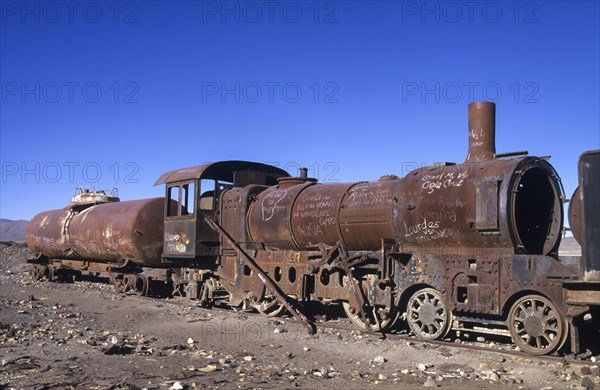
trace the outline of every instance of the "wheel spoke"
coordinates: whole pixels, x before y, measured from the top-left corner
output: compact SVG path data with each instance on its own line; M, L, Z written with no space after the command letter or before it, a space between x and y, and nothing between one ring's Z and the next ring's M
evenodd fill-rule
M552 344L552 340L553 341L550 337L551 336L545 333L543 333L541 337L545 340L548 345Z
M523 303L520 306L519 304L518 312L524 316L526 316L529 311L528 307Z
M553 325L555 326L548 326L547 325L546 330L550 331L553 331L557 333L559 332L558 324Z
M533 312L537 311L537 301L533 299L531 301L530 299L531 305L531 312Z

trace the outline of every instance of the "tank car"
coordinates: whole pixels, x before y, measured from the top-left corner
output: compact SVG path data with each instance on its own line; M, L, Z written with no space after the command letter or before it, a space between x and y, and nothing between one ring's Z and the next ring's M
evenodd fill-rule
M96 204L83 209L73 208L36 216L28 229L28 243L37 253L37 273L54 275L59 270L108 272L118 290L134 289L141 294L150 294L157 282L175 293L209 304L220 302L274 316L285 310L311 327L306 301L339 302L352 322L362 330L386 331L402 320L420 340L442 339L453 328L510 335L519 348L531 354L548 354L560 349L570 336L571 350L578 351L578 321L587 313L596 313L600 303L600 255L598 251L598 174L598 151L587 153L580 163L580 188L571 218L581 223L570 222L582 237L583 257L562 258L557 255L563 229L563 190L558 174L545 157L532 157L527 152L495 153L495 105L486 101L469 104L468 153L464 163L439 163L414 170L401 178L390 174L372 182L322 184L307 176L306 168L295 178L275 166L241 161L224 161L164 173L154 185L166 185L160 214L156 209L158 201L130 205L131 213L122 213L115 203ZM108 218L84 218L88 215L121 215L127 222L116 230Z

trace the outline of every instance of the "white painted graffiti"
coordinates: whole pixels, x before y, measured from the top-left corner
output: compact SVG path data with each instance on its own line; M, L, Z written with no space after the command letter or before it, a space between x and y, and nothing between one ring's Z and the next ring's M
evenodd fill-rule
M464 171L457 174L454 172L443 172L438 174L432 175L427 174L423 176L422 181L422 188L429 194L433 193L436 189L454 187L461 187L465 182L468 177L468 171Z

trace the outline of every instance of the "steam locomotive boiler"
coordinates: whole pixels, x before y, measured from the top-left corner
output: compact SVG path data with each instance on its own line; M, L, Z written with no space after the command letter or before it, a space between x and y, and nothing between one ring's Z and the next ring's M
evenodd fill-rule
M545 158L527 156L527 152L497 154L495 150L495 104L486 102L469 104L469 151L464 163L440 163L414 170L402 178L389 174L373 182L319 184L302 168L297 178L269 165L238 161L223 161L164 173L154 185L165 184L166 190L161 213L154 204L159 200L133 201L129 215L113 202L90 202L36 216L27 228L27 242L37 254L35 269L38 276L82 272L108 273L119 292L131 288L144 295L168 284L173 292L210 304L220 302L274 316L286 309L295 317L309 324L306 301L340 302L351 321L361 329L385 331L402 319L420 340L442 339L453 327L495 332L506 329L518 347L532 354L548 354L560 348L571 334L571 348L578 350L578 319L600 307L600 258L558 258L558 250L563 229L563 191L558 174ZM585 231L583 238L597 233L599 219L593 202L598 193L584 186L572 215L576 221L584 213L586 223L570 223ZM111 224L112 217L136 222ZM581 245L599 245L589 238ZM587 169L598 169L598 158Z

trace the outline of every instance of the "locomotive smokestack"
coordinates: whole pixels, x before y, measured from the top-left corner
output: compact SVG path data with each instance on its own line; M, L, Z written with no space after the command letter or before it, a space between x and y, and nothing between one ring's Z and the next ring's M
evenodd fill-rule
M489 102L475 102L468 105L469 148L467 157L465 162L474 162L492 160L495 158L495 103Z

